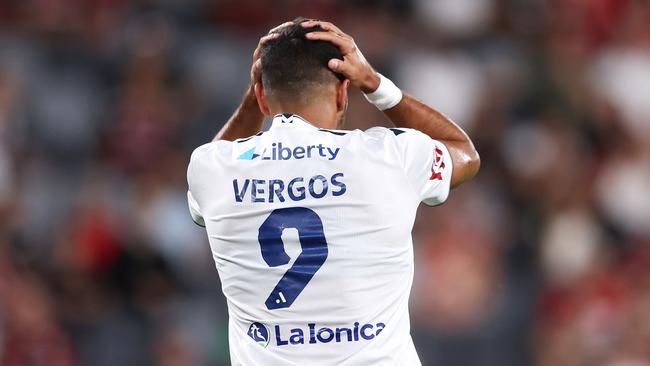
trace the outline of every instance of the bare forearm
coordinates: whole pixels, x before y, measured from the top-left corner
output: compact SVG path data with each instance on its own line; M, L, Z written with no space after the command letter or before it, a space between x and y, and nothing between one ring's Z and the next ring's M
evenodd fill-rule
M236 139L251 136L259 132L262 128L264 116L259 109L253 88L251 87L244 96L243 101L231 117L214 138L214 140L225 140L232 141Z
M465 181L471 179L478 171L480 164L480 158L469 136L456 124L450 119L441 113L405 93L403 99L395 107L385 110L385 113L396 126L419 130L432 138L445 144L450 151L453 159L454 167L452 178L452 187L456 187Z
M264 115L260 109L255 92L255 86L261 82L261 74L262 70L261 63L261 51L264 44L269 41L277 38L279 34L276 31L282 27L292 24L294 22L286 22L270 30L268 34L260 38L258 45L253 53L253 57L251 71L251 80L250 85L240 105L231 117L214 138L213 141L220 140L232 141L241 138L251 136L261 131L263 125Z
M451 120L441 113L407 94L404 94L402 101L394 107L384 111L393 123L398 127L410 128L418 130L437 140L460 141L469 141L470 139L464 131Z

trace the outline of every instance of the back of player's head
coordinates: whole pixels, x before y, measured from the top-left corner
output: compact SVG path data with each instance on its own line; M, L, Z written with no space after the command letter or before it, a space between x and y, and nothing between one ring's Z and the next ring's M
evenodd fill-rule
M305 38L305 34L316 31L324 31L319 26L306 28L300 24L308 19L300 17L294 20L292 24L281 28L277 31L280 35L276 38L267 42L262 48L261 58L262 66L262 81L267 97L272 100L281 101L292 101L298 103L308 103L315 94L333 84L344 79L342 75L332 72L327 65L328 61L333 58L344 59L338 47L328 42L309 40Z

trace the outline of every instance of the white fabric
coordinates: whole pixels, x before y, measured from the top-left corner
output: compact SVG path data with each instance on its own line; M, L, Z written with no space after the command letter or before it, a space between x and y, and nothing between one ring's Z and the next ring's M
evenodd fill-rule
M218 141L201 146L193 152L188 171L190 210L195 221L205 224L212 252L228 304L230 349L232 365L420 365L410 334L408 303L413 276L413 252L411 234L417 207L422 200L432 205L446 201L450 187L452 163L446 146L415 130L374 128L364 131L322 131L295 115L277 115L268 132L234 142ZM297 282L273 296L272 291L291 267L301 274L317 270L289 307L270 309L266 306L287 306L286 295L295 289ZM281 256L277 247L266 246L266 258L261 242L274 235L281 233L281 244L288 255L285 264L269 265ZM280 210L290 218L268 224ZM318 242L321 221L325 244L309 246ZM303 234L301 250L300 229Z
M189 211L193 221L198 225L205 227L205 223L203 217L201 216L200 209L198 205L191 192L192 191L187 191Z

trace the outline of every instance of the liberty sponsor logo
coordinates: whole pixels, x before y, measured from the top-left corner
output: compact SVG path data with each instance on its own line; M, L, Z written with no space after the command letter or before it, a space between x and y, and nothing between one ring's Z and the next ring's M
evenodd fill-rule
M253 160L258 159L265 160L282 161L296 159L296 160L316 158L323 158L329 160L333 160L337 158L340 151L340 147L327 147L322 144L292 147L288 147L280 142L274 143L273 142L270 147L264 147L261 151L261 153L257 153L257 147L250 148L239 155L237 159L240 160Z
M386 326L383 322L373 323L364 323L354 322L351 326L343 327L336 327L320 326L315 323L309 323L302 327L297 327L288 329L284 329L279 325L273 326L274 332L275 345L280 347L285 346L305 345L335 343L360 342L371 341L380 335L380 334ZM268 332L265 326L257 322L250 325L248 333L249 336L265 347L268 342ZM263 337L259 333L257 338L265 340L266 344L262 344L253 337L252 333L254 325L257 330L263 329L267 336Z
M247 334L250 337L258 344L263 347L267 347L270 340L268 329L267 330L266 326L258 322L253 322L249 327Z

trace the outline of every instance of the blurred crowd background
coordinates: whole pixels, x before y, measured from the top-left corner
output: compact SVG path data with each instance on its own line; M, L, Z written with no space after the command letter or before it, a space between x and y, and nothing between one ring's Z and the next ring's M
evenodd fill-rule
M0 0L0 366L227 365L227 311L204 231L193 224L187 211L185 169L192 149L210 140L237 106L248 84L251 56L259 37L271 27L300 15L333 21L353 36L375 68L394 79L399 86L454 118L473 137L483 160L478 178L455 191L445 206L421 209L415 226L416 275L412 299L413 338L425 365L478 366L565 365L650 366L650 0L158 0ZM388 124L386 118L353 91L347 120L349 129Z

